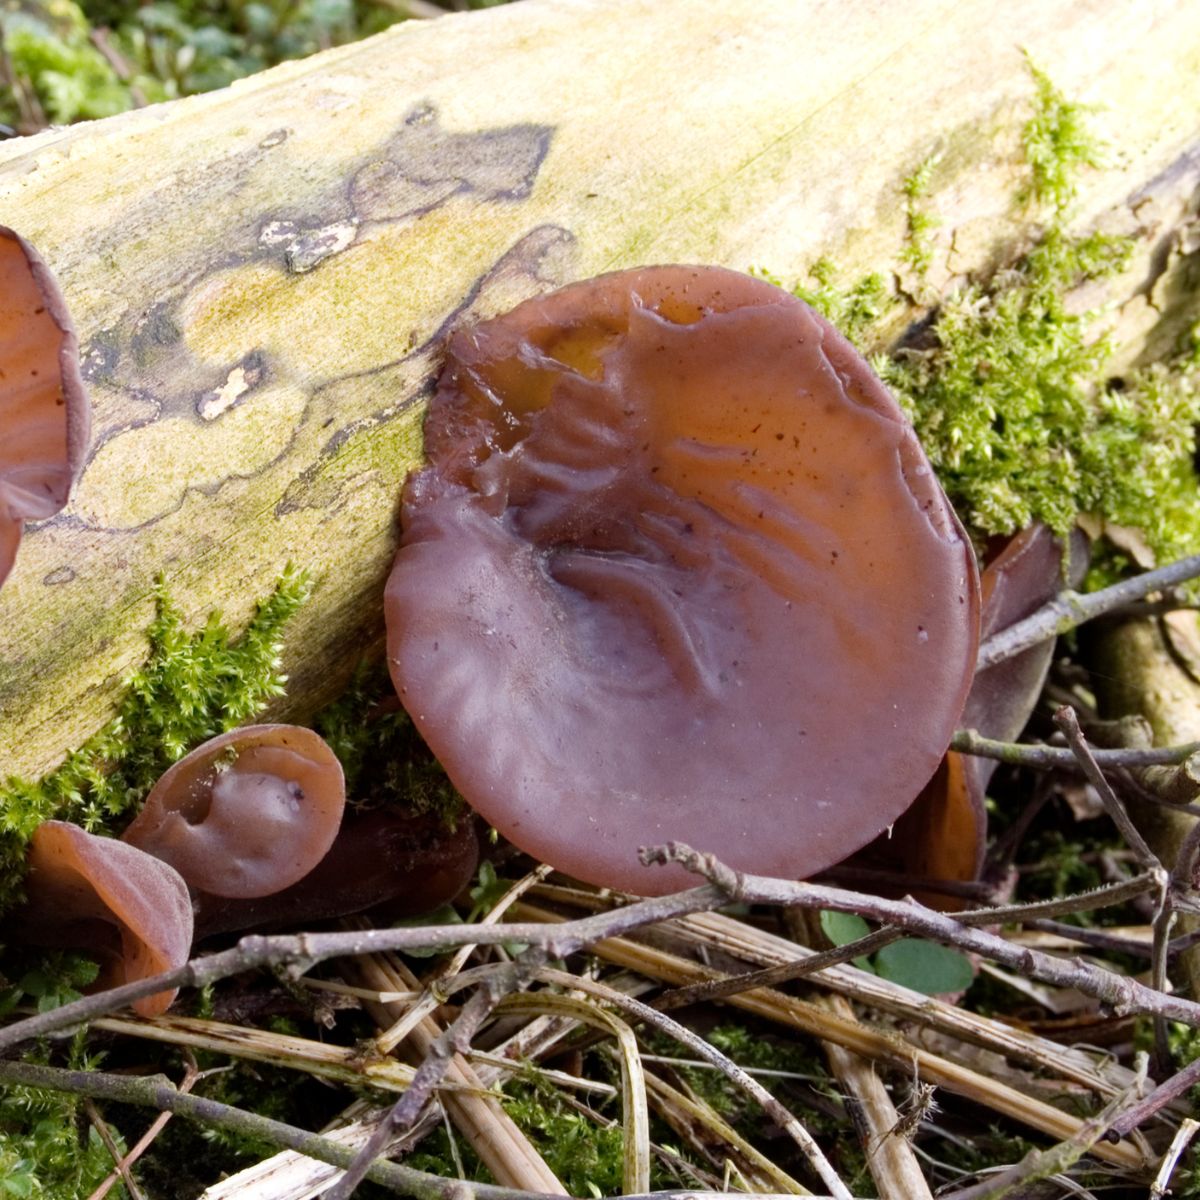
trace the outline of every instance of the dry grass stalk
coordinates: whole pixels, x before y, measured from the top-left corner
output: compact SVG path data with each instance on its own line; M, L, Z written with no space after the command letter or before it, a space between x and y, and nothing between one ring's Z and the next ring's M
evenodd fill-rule
M890 1062L905 1070L915 1070L924 1081L970 1099L1061 1141L1078 1135L1084 1124L1080 1119L913 1044L894 1031L885 1032L855 1021L847 1021L813 1004L766 988L728 998L728 1003L754 1015L839 1044L866 1058ZM594 945L591 952L605 960L678 986L720 977L721 973L679 956L623 938L609 938ZM1129 1141L1114 1144L1102 1143L1094 1147L1094 1155L1124 1169L1139 1170L1145 1166L1145 1156ZM522 904L523 917L558 922L562 917Z
M1134 1082L1134 1072L1107 1056L1088 1053L927 996L847 964L828 968L808 977L808 981L895 1017L978 1046L1029 1065L1049 1075L1067 1080L1107 1098L1118 1096ZM657 934L672 933L708 954L717 949L760 968L804 959L815 953L812 949L720 913L706 913L675 919L657 927ZM542 888L538 892L593 911L604 903L600 896L577 889Z
M868 1167L881 1200L932 1200L932 1194L909 1140L916 1128L907 1129L873 1063L835 1043L825 1042L824 1048L832 1070L851 1101L850 1111L864 1144ZM849 1021L857 1021L849 1002L838 995L822 999L830 1011Z
M847 965L829 968L809 978L811 982L890 1015L997 1052L1055 1076L1075 1082L1107 1098L1118 1096L1135 1081L1134 1072L1105 1056L1095 1056L931 997ZM670 922L694 942L711 947L718 946L752 963L767 966L811 956L812 950L719 913L711 913Z
M568 1016L584 1024L601 1029L615 1038L621 1068L624 1147L623 1187L627 1194L647 1193L650 1186L650 1140L645 1078L636 1038L628 1023L605 1009L581 996L543 992L532 994L516 994L505 998L497 1008L497 1012L527 1012Z
M647 1095L659 1115L693 1150L722 1169L731 1163L751 1191L758 1192L772 1191L808 1196L810 1192L744 1139L711 1107L693 1095L686 1094L650 1072L646 1077Z
M404 1092L415 1074L411 1067L385 1058L364 1058L359 1050L261 1030L197 1018L165 1016L153 1019L106 1017L91 1022L93 1028L130 1036L197 1049L301 1071L340 1083L357 1087L367 1085L391 1092Z
M487 1087L471 1065L460 1055L456 1055L447 1074L447 1083L471 1090L461 1092L443 1091L440 1097L455 1125L501 1185L533 1192L566 1195L566 1190L525 1135L504 1110L499 1100L487 1093ZM364 986L385 991L422 991L422 984L395 955L369 955L348 965ZM425 1016L410 1031L402 1050L419 1063L443 1029L432 1016ZM365 1002L365 1007L382 1029L394 1028L404 1008L399 1002Z

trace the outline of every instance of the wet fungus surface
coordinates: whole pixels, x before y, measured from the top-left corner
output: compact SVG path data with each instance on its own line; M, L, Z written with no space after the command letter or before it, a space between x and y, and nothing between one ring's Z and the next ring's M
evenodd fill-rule
M9 918L10 937L34 944L84 949L102 960L99 988L135 981L181 966L187 961L193 934L193 911L186 884L173 867L119 840L96 836L64 821L47 821L37 828L29 845L25 905ZM172 990L135 1001L132 1007L143 1016L158 1016L168 1008L175 994Z
M26 241L10 229L0 226L0 509L0 585L13 567L24 522L51 517L63 508L84 460L90 432L90 408L81 378L76 334L61 292L46 264Z
M738 868L783 877L807 876L838 861L877 835L910 804L942 760L971 681L978 639L978 587L973 552L898 406L846 340L801 301L765 283L719 268L661 267L612 274L564 289L455 334L424 428L430 466L408 478L404 494L402 542L386 593L389 664L403 704L465 798L519 848L586 881L649 895L693 883L681 870L640 867L637 848L681 838Z
M141 812L123 833L123 840L172 865L194 890L238 900L270 895L296 883L326 856L339 830L345 801L342 765L322 738L311 730L291 725L259 725L243 727L209 740L168 769L149 794Z

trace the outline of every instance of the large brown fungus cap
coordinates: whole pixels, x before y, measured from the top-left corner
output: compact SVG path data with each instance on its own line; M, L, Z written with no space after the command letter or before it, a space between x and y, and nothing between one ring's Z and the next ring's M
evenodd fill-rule
M680 838L743 870L793 877L815 873L866 843L900 814L935 772L970 684L977 644L978 588L973 553L897 404L845 339L801 301L766 283L718 268L659 267L614 274L576 285L455 334L424 431L431 465L408 480L402 545L386 593L390 664L401 699L464 797L517 846L584 880L648 894L688 885L682 870L639 867L637 848Z
M113 986L142 979L185 964L193 938L193 911L187 888L176 870L146 853L115 839L95 836L67 822L47 821L36 829L28 850L27 902L9 922L13 937L36 944L77 947L100 956L106 968L100 986ZM134 1009L144 1016L157 1016L166 1010L175 994L172 990L134 1001Z
M239 899L268 896L298 881L319 863L331 846L339 828L345 801L343 773L336 756L320 736L308 729L287 725L258 725L239 728L208 741L167 770L148 796L142 811L123 834L123 840L173 865L193 890Z
M90 409L81 378L76 335L59 287L38 253L16 233L0 225L0 584L13 566L24 521L49 518L63 508L83 462L90 431Z

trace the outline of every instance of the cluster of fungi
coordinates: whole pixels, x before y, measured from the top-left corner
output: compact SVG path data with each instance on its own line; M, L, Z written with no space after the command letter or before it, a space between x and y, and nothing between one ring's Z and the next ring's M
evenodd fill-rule
M974 552L895 401L841 334L799 300L768 284L721 268L666 266L622 272L574 285L453 334L424 430L429 463L404 484L401 543L385 594L389 665L400 700L467 803L519 849L587 883L648 896L689 884L681 869L642 866L638 848L682 839L746 873L807 877L858 853L925 876L968 879L978 870L983 842L983 772L946 751L959 719L999 734L1025 718L996 697L1013 689L974 670L980 626L1006 625L1059 586L1060 545L1043 530L1027 531L985 570L982 600ZM107 983L143 978L184 962L196 938L374 910L385 918L431 908L455 896L474 872L478 850L471 821L449 838L434 820L380 811L347 815L341 765L313 731L259 724L228 732L196 749L165 773L120 839L98 837L63 822L47 821L31 841L23 937L107 952ZM89 415L62 295L37 255L16 235L0 229L0 580L11 565L22 523L59 510L84 459ZM144 1016L165 1011L171 992L138 1002ZM1043 672L1045 655L1003 669Z

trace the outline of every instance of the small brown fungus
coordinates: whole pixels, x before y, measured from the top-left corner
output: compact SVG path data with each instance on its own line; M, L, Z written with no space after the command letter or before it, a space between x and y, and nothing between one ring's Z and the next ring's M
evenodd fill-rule
M932 776L951 737L972 676L978 637L978 585L973 553L912 432L891 396L845 339L801 301L763 282L720 268L671 266L613 273L525 303L508 314L454 333L424 430L430 465L408 478L403 501L403 538L385 596L390 666L401 700L465 799L518 847L586 881L646 894L694 883L683 870L640 867L637 848L681 838L739 869L786 877L808 876L847 856L895 820Z
M90 408L80 372L77 338L62 294L48 267L34 249L13 230L0 226L0 585L11 571L25 521L46 519L63 509L84 460L90 432Z
M343 775L339 760L320 736L303 727L270 724L242 727L209 740L166 771L147 797L143 810L123 833L123 840L172 865L194 890L237 899L262 897L289 887L311 871L329 851L341 822L345 799Z
M103 972L97 984L105 988L139 980L185 964L193 936L193 911L186 884L171 866L119 840L96 836L66 822L47 821L36 829L29 847L25 905L9 918L10 935L31 944L79 948L101 957ZM176 992L158 993L134 1002L133 1008L143 1016L158 1016L168 1008Z

